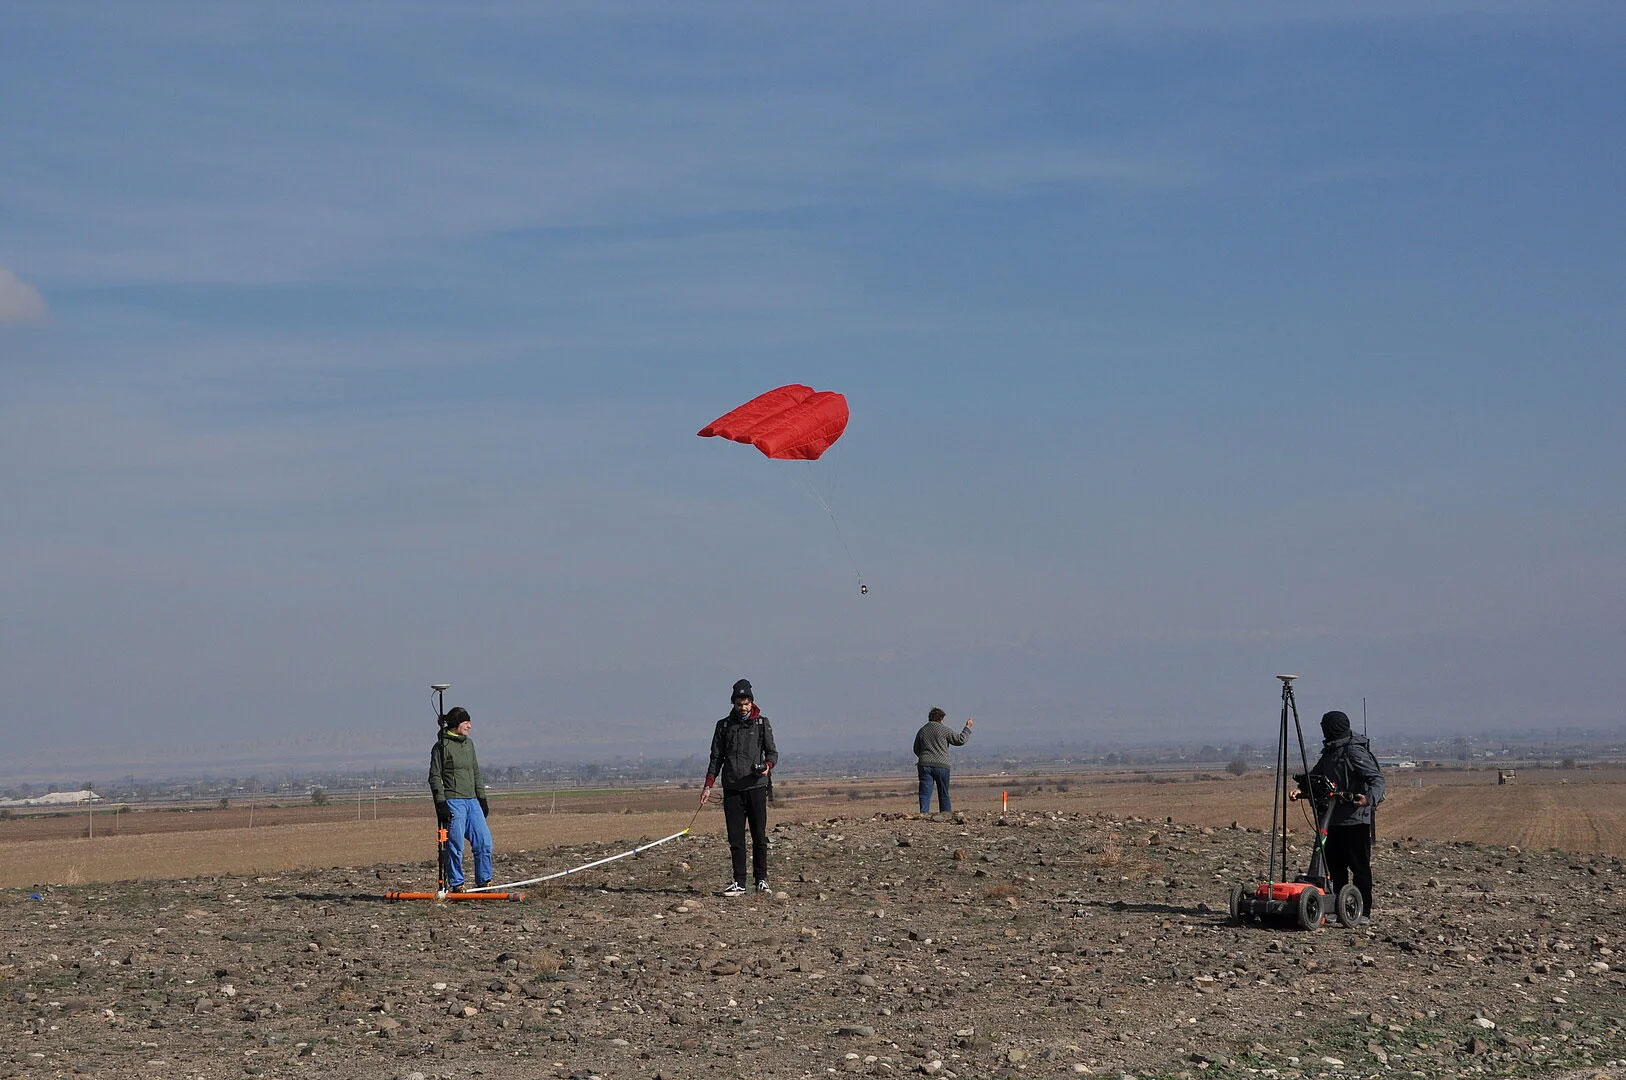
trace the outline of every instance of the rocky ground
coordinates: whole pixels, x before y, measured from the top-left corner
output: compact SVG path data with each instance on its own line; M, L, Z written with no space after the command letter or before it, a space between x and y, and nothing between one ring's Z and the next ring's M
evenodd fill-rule
M1428 841L1383 841L1376 855L1381 907L1371 928L1312 932L1231 925L1224 912L1229 885L1262 874L1267 843L1260 832L1048 811L927 820L882 813L776 825L775 895L721 899L727 848L718 836L688 837L509 904L381 903L384 890L429 888L432 869L399 865L265 877L129 883L0 893L0 1077L584 1077L1059 1076L1626 1076L1626 872L1618 859ZM607 854L600 847L499 854L499 872L544 873Z

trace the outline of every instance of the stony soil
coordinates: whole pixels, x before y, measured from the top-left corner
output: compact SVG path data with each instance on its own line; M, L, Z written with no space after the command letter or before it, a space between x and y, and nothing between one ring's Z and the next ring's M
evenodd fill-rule
M0 1077L564 1077L1081 1076L1626 1076L1626 870L1619 859L1436 841L1383 841L1375 857L1381 906L1372 928L1312 932L1231 925L1223 911L1229 885L1262 874L1266 843L1261 833L1051 810L930 820L885 813L782 823L775 827L775 895L721 899L727 848L715 835L686 838L507 904L382 903L384 890L429 888L430 868L396 864L345 871L97 885L0 893ZM556 871L608 853L598 845L499 855L499 874Z

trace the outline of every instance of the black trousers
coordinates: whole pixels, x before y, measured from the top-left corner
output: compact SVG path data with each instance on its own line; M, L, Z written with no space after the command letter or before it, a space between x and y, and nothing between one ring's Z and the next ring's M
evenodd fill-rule
M765 785L742 790L724 790L723 808L732 862L733 880L743 885L750 885L750 880L745 875L745 835L748 822L752 839L752 863L755 881L766 881L768 876L767 813L768 790Z
M1371 868L1371 825L1364 823L1333 826L1329 827L1326 848L1329 874L1332 880L1335 893L1353 879L1363 898L1365 912L1371 913L1373 909L1373 882Z

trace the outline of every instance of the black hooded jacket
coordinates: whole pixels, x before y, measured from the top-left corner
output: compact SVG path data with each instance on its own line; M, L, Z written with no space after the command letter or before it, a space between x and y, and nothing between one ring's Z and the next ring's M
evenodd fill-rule
M768 773L777 763L777 750L771 725L766 717L754 705L750 716L741 717L734 711L717 722L712 740L707 771L708 782L719 778L726 792L769 786Z
M1366 794L1369 803L1362 807L1343 800L1336 802L1330 822L1331 826L1372 824L1374 806L1383 800L1385 792L1385 779L1365 737L1351 733L1325 740L1320 757L1310 772L1332 781L1341 790L1354 794Z

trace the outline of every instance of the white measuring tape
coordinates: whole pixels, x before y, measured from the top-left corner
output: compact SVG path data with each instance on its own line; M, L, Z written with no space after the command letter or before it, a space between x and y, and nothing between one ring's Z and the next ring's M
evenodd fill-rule
M540 883L566 876L639 854L650 849L688 834L690 829L686 828L681 831L621 853L593 861L578 867L538 877L496 885L490 885L465 890L472 893L494 891L504 891L522 886Z

